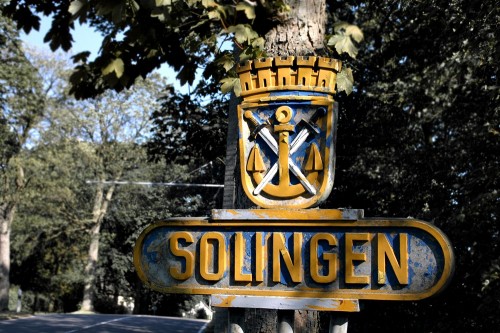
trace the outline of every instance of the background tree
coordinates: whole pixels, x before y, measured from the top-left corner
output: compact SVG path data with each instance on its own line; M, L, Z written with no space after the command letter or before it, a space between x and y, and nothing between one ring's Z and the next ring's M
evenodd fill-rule
M29 187L24 192L12 230L12 257L11 282L23 290L23 304L26 311L61 311L68 312L77 310L77 303L81 301L83 281L82 276L89 240L82 236L87 230L88 223L84 217L88 216L93 193L89 185L85 184L85 180L92 177L90 166L93 161L92 151L87 143L77 141L69 137L61 141L43 142L22 154L27 172L36 176L31 178Z
M8 305L9 276L10 268L10 242L12 223L14 219L18 205L22 199L21 196L31 176L25 172L25 165L20 157L21 151L29 142L34 127L39 122L44 111L44 94L39 76L36 70L27 59L21 47L17 32L9 19L0 15L0 105L1 109L0 120L0 178L2 184L0 188L0 310L6 309Z
M98 259L100 236L100 231L103 219L108 209L116 187L114 182L106 186L105 181L119 181L126 171L136 168L138 162L142 157L139 153L141 144L150 132L149 113L156 108L156 102L166 83L158 76L144 80L140 79L131 89L119 93L108 91L98 97L89 100L77 102L71 101L71 105L57 110L60 129L63 136L69 136L89 143L94 155L94 160L92 165L93 177L96 182L90 221L90 239L88 259L84 272L85 280L82 310L90 312L93 308L92 301L96 267Z

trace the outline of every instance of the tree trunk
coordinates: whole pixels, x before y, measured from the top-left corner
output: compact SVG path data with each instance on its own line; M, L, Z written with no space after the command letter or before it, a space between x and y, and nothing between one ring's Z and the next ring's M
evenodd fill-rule
M0 311L8 310L10 281L10 238L12 225L17 209L20 194L25 187L25 179L24 168L18 164L15 179L15 187L12 193L2 198L4 202L0 203ZM8 192L8 188L4 189Z
M325 51L325 35L326 13L326 5L325 0L289 0L284 2L290 6L290 10L282 14L279 19L279 23L269 30L265 36L265 50L268 56L274 57L278 56L323 55Z
M9 296L10 281L9 277L10 273L10 241L11 227L16 209L16 205L12 203L2 203L0 206L0 311L8 310Z
M279 17L279 22L270 29L265 35L265 50L268 56L309 55L321 55L325 53L324 48L326 16L326 5L325 0L289 0L284 2L289 5L290 10ZM253 205L244 193L241 185L239 168L238 151L238 125L236 107L238 103L237 99L233 98L229 110L225 181L223 207L227 209L232 208L238 208L242 209L251 208ZM244 315L236 320L245 333L268 333L277 331L277 310L247 309ZM296 331L312 333L319 331L319 314L315 311L296 311L295 315ZM226 331L226 311L219 309L214 319L216 332Z
M84 271L84 288L82 305L81 310L84 311L93 311L95 273L98 260L101 224L106 213L113 195L116 185L112 185L111 184L104 197L104 178L101 178L101 183L98 183L95 197L92 215L92 224L90 232L90 241L87 264Z

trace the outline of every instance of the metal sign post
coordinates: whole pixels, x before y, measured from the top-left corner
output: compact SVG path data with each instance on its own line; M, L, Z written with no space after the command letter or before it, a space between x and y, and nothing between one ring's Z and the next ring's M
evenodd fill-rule
M294 310L328 311L332 314L329 332L347 332L347 320L343 313L360 311L359 300L420 300L441 291L447 284L453 272L454 262L452 247L444 234L432 224L413 219L364 218L362 210L312 209L326 199L332 190L334 176L337 109L333 99L337 74L342 64L334 59L311 57L279 57L248 61L238 66L243 100L238 107L239 135L239 161L242 187L250 200L262 209L236 209L214 210L210 217L172 219L156 223L146 228L138 238L134 251L134 262L138 275L146 285L160 292L211 295L211 306L230 309L229 332L242 332L243 312L235 309L275 309L278 314L277 330L284 333L294 332Z

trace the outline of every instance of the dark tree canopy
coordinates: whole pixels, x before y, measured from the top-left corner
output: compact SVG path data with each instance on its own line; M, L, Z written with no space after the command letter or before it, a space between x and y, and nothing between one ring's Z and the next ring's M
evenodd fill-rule
M428 300L412 303L368 303L350 324L351 331L392 331L417 332L490 331L499 326L498 312L500 259L498 211L500 128L498 72L500 67L498 26L500 15L496 1L397 1L377 2L349 1L336 13L341 17L349 16L364 31L366 44L360 51L354 69L357 83L354 93L347 98L340 95L341 112L338 132L337 171L334 190L326 206L364 208L366 216L411 216L433 222L449 236L456 254L456 272L451 284L443 294Z

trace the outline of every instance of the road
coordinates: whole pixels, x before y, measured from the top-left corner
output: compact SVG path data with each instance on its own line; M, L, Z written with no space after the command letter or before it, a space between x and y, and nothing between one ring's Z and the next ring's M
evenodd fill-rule
M39 315L20 319L0 321L0 333L75 333L79 332L86 333L193 333L201 333L207 321L201 320L167 317L135 315L98 315L94 314L90 315L76 314L52 314L48 315Z

